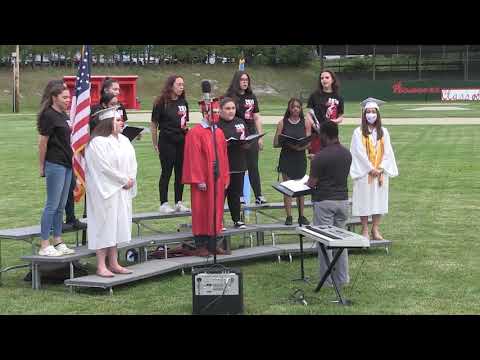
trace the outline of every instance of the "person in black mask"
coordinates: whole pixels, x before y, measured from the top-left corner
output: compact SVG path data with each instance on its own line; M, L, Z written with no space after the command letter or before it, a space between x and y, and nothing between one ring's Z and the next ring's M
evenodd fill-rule
M244 222L240 221L240 215L241 207L240 198L242 195L244 175L247 167L246 162L246 153L249 145L245 144L243 145L239 144L234 141L227 140L233 138L241 140L248 136L247 126L244 120L235 116L236 110L235 102L230 98L226 97L221 100L220 105L220 120L217 126L223 130L228 145L227 149L228 153L230 178L230 183L226 193L229 208L232 220L235 228L246 228Z
M260 118L258 101L255 95L252 91L251 84L251 80L249 74L242 70L240 70L235 73L230 85L225 95L233 99L236 104L236 116L244 120L247 125L247 129L250 134L262 133L262 123ZM247 152L247 166L250 183L254 191L256 204L264 204L268 202L262 194L260 177L258 163L259 151L263 150L263 140L261 137L257 143L251 145Z

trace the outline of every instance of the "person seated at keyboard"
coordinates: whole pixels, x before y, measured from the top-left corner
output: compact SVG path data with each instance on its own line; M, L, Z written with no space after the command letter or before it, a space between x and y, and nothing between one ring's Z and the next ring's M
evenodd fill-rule
M350 151L340 144L338 138L338 127L336 123L327 120L320 128L320 139L322 146L322 150L317 153L312 161L309 177L308 185L313 188L312 194L313 212L313 225L332 225L340 228L344 228L348 217L348 194L347 179L349 174L352 158ZM346 248L339 259L332 273L335 279L336 284L340 286L349 283L348 262L348 253ZM326 273L328 266L324 260L319 246L317 242L318 250L318 255L320 266L320 279ZM332 287L332 280L330 275L324 284ZM332 250L327 250L328 258L332 261Z

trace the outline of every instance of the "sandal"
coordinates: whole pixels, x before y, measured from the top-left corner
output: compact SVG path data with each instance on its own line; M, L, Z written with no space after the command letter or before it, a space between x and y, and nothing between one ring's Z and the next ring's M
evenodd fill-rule
M104 273L96 272L96 276L97 275L101 277L107 278L111 278L115 276L112 274Z
M134 273L130 270L125 268L121 268L121 270L117 270L109 269L112 273L117 274L130 274Z

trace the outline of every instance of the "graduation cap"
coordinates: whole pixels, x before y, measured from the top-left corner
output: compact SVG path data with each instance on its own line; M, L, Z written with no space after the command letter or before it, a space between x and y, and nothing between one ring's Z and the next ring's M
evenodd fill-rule
M375 108L378 110L380 106L386 103L386 102L372 97L368 97L368 98L364 100L360 103L362 107L362 111L363 110L367 108Z
M115 118L116 116L117 108L118 110L119 106L115 106L115 107L108 108L100 110L93 114L92 117L96 117L99 121L107 119Z

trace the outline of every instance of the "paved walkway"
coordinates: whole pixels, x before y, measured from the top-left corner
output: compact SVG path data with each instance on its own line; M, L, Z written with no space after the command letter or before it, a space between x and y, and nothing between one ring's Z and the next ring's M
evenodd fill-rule
M383 124L388 125L455 125L476 124L480 124L480 118L472 118L449 117L445 118L388 118L382 119ZM128 115L129 121L136 122L149 122L151 114L150 112L142 113L130 113ZM261 117L263 124L277 124L281 116L262 116ZM199 123L201 116L199 112L194 112L190 113L190 123ZM351 125L359 124L359 118L345 118L342 124Z
M441 117L436 117L434 118L388 118L382 119L383 124L388 125L463 125L480 124L480 118L450 117L439 118ZM150 122L151 112L146 111L136 112L128 111L128 117L130 122ZM266 116L262 115L261 117L264 124L277 124L281 116ZM199 123L201 116L199 112L194 112L190 113L190 123ZM345 118L342 124L351 125L359 124L359 118ZM0 117L7 117L14 118L15 116L34 115L37 115L24 113L19 114L5 113L0 115Z

